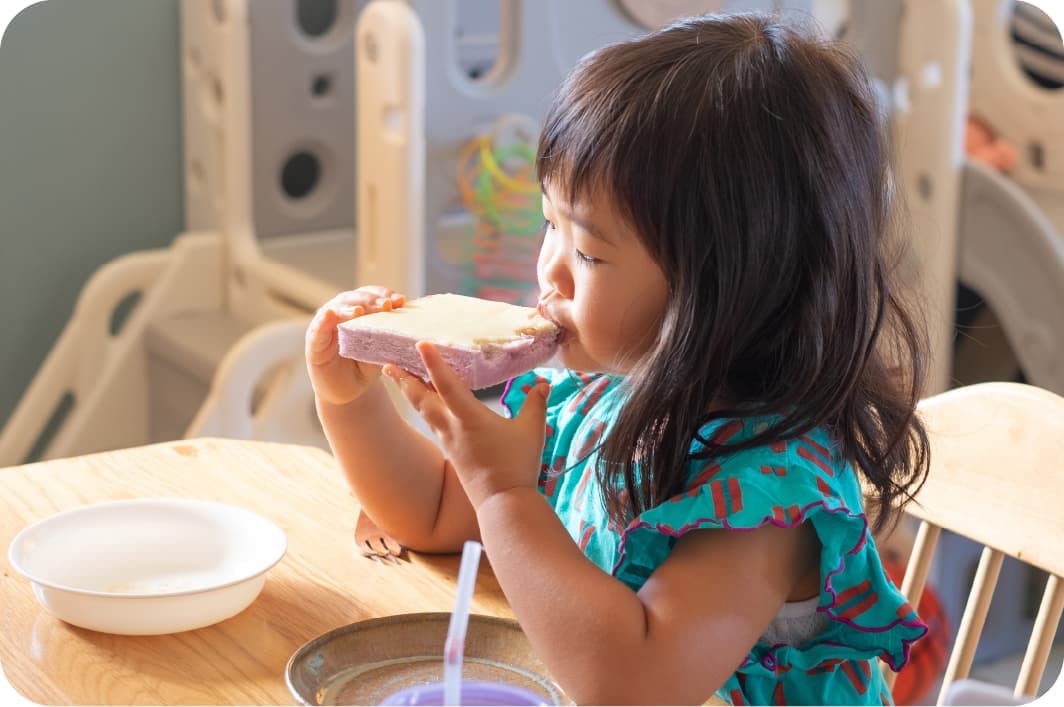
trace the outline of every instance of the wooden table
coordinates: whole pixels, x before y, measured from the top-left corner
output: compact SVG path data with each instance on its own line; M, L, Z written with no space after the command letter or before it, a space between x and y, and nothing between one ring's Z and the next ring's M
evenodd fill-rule
M412 555L397 566L360 557L354 546L353 529L358 508L330 454L316 448L274 443L200 438L0 469L0 541L3 611L0 621L0 664L13 687L31 701L48 704L179 704L222 705L295 704L283 681L286 661L303 643L331 629L365 619L401 613L451 610L459 556ZM25 526L57 512L90 503L143 497L204 498L250 509L273 521L288 534L286 557L269 572L263 592L244 612L211 627L177 634L142 637L103 634L67 625L44 611L33 597L29 581L11 569L6 550L15 534ZM472 606L475 613L513 617L491 572L483 563Z

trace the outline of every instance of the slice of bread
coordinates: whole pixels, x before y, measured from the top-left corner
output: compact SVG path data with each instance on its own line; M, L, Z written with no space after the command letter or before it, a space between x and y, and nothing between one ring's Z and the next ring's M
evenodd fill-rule
M559 328L531 308L454 294L438 294L412 300L395 310L364 315L340 324L338 330L340 355L373 364L392 363L427 381L428 374L414 345L419 341L428 341L436 346L442 357L470 388L479 389L498 384L544 363L554 355L559 342Z

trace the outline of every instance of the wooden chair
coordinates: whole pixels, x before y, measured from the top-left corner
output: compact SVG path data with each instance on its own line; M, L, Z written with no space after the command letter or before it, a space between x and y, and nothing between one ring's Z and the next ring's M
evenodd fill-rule
M906 511L921 521L901 590L915 607L918 603L940 532L944 528L983 544L984 548L943 679L937 703L942 705L951 684L968 676L1003 559L1007 555L1048 572L1049 578L1014 690L1016 698L1036 695L1064 604L1064 397L1027 384L995 382L976 384L952 390L925 399L919 406L931 440L931 469L926 482ZM887 671L888 684L893 682L894 673Z

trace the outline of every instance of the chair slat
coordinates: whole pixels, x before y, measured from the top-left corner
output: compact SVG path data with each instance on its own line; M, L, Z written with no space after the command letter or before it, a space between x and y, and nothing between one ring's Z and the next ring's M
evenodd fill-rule
M922 521L918 529L912 552L901 587L902 592L914 607L918 605L924 589L936 546L941 533L941 527L926 521Z
M1028 647L1022 663L1014 694L1018 697L1036 695L1042 678L1058 624L1064 611L1064 583L1059 576L1051 574L1047 583Z
M983 629L985 621L1004 557L1003 552L984 547L954 645L945 674L942 687L937 700L938 705L943 705L950 683L968 676L979 638Z

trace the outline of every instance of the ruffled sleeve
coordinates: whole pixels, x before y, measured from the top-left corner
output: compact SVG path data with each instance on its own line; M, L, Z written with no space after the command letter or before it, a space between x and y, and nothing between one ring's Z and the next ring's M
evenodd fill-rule
M753 529L769 524L786 528L810 521L822 544L819 611L829 619L827 627L818 637L801 646L756 644L738 671L767 678L793 668L807 671L822 668L826 662L879 657L897 671L908 659L910 645L925 634L928 629L887 576L879 560L862 506L859 483L851 466L834 458L827 435L814 432L789 442L739 452L718 462L692 461L686 491L638 516L622 533L614 575L632 586L639 586L666 557L677 539L693 529L712 528L731 530ZM734 420L711 424L702 431L718 440L737 439L754 434L754 423Z

